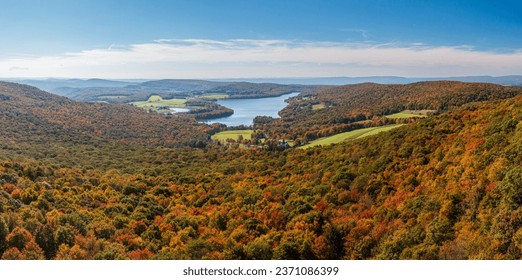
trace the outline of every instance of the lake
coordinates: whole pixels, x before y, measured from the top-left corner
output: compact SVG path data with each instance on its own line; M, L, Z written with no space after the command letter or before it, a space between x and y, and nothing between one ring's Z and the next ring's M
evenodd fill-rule
M190 112L190 109L188 108L182 108L173 107L169 108L172 113L183 113Z
M258 98L244 99L230 99L218 100L217 103L223 106L230 108L234 110L234 114L227 117L212 119L205 122L209 124L216 123L221 123L230 126L236 126L243 125L248 126L253 125L253 119L257 116L268 116L277 118L279 117L278 112L287 106L285 100L291 97L297 96L299 92L287 94L277 97Z

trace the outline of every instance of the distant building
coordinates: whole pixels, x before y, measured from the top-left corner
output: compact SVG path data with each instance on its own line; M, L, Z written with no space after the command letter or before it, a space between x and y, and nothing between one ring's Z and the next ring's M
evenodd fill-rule
M290 148L290 146L288 142L283 139L281 140L279 140L279 146L281 149L285 149Z

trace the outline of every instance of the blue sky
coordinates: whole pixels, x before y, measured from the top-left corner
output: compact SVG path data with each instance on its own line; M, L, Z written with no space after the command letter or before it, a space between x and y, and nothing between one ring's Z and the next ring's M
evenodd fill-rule
M263 0L242 1L176 0L166 1L68 0L0 0L0 77L165 78L288 77L399 75L404 76L497 75L522 74L522 3L518 1L423 1L399 0L391 1Z

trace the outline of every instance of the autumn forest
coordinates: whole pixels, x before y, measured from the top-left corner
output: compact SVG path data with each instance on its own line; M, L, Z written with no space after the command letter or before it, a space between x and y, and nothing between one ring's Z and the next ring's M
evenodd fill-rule
M188 113L167 115L146 111L130 105L75 101L22 84L0 82L0 259L42 260L47 259L212 259L388 259L522 259L522 89L494 84L434 81L399 85L365 83L356 85L299 87L301 94L290 99L280 118L258 117L254 120L252 137L221 142L211 139L214 134L231 129L223 125L199 123L200 115ZM304 149L298 148L318 139L359 129L392 124L403 124L388 131L362 138ZM271 85L243 85L240 97L251 91L259 96L267 86L269 95L282 95L287 88ZM425 117L386 117L407 110L429 112ZM281 138L292 144L288 147L279 145Z

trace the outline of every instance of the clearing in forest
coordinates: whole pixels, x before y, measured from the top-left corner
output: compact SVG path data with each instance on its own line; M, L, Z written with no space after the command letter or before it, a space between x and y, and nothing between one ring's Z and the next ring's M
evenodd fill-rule
M153 111L161 111L157 108L185 108L186 106L186 99L177 98L171 99L163 99L161 96L157 95L151 95L147 101L143 101L133 102L129 103L131 104L144 109L149 109Z
M398 113L393 114L385 116L387 118L393 119L410 118L415 117L420 118L424 118L428 116L428 114L436 112L435 110L405 110Z
M377 134L381 132L388 131L401 126L405 124L396 124L394 125L389 125L377 127L364 128L342 133L327 137L318 139L313 141L306 145L299 147L301 149L305 149L317 146L334 144L338 143L362 138Z
M222 142L226 142L227 139L231 139L235 141L236 141L241 137L246 140L250 140L252 135L254 131L252 130L231 130L227 131L223 131L218 133L211 136L211 139L216 140Z

